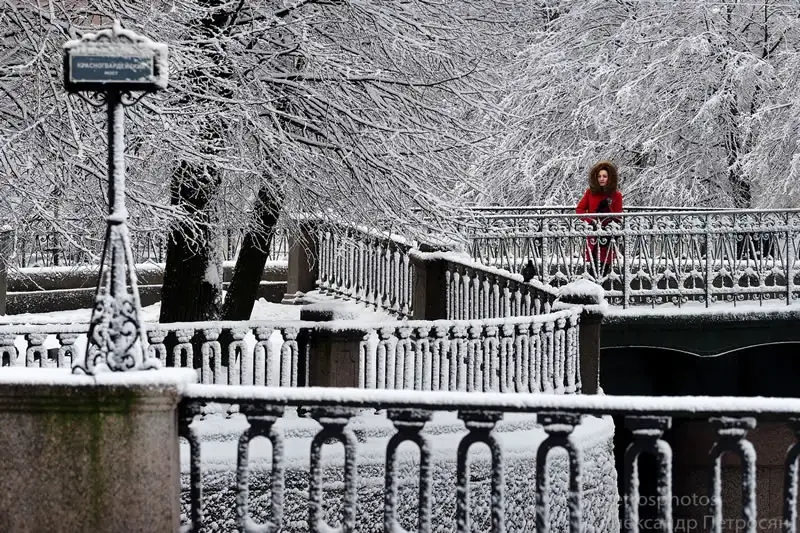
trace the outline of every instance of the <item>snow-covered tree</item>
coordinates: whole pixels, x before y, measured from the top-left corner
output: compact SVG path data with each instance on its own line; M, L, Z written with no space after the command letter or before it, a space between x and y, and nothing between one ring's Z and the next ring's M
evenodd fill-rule
M491 114L498 73L526 29L532 9L527 2L460 0L446 3L423 0L397 2L304 0L262 2L207 0L123 3L106 0L35 2L31 0L5 5L0 17L5 47L0 63L0 89L10 96L0 106L6 199L20 198L18 204L6 208L16 216L40 216L64 226L65 211L77 215L69 227L62 227L65 237L86 231L105 209L101 186L105 168L104 115L61 90L61 43L118 17L128 27L170 45L170 89L127 109L129 200L136 222L171 229L162 306L162 321L214 318L220 315L221 282L215 244L221 225L253 227L239 273L250 284L263 265L267 237L280 215L306 212L380 228L421 229L435 221L430 215L452 213L461 205L460 193L468 188L467 156L487 140L485 115ZM242 318L250 306L231 303L226 308L228 318ZM231 298L252 298L253 291L241 290L235 276Z
M496 151L476 165L480 173L501 181L505 195L486 195L482 201L525 203L573 203L585 187L587 169L599 159L613 159L620 164L627 201L640 204L757 207L784 204L784 194L793 192L797 165L796 137L798 113L792 88L800 45L799 6L780 1L642 0L564 0L551 3L554 16L515 63L516 76L502 105L510 118Z

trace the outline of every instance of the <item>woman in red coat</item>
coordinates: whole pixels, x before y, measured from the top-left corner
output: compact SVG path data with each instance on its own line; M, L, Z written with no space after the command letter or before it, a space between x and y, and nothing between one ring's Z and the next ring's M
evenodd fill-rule
M593 166L589 174L589 186L575 209L578 214L593 213L621 213L623 209L623 197L618 188L618 172L616 167L611 161L603 160ZM614 256L613 247L608 237L590 237L587 242L585 254L586 261L602 270L601 276L607 275ZM606 227L611 222L619 222L619 217L604 216L582 217L586 222L594 226Z

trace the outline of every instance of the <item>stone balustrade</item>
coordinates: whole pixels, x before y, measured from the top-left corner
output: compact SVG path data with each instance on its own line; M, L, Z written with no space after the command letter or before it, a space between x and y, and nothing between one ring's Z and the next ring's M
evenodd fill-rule
M372 325L344 321L322 322L293 321L209 322L146 325L149 353L167 367L188 368L196 371L198 382L208 384L277 386L331 385L334 369L341 373L342 385L366 388L524 392L575 393L581 391L579 329L582 309L577 305L560 311L533 316L502 319L380 322ZM86 324L0 325L0 355L3 365L45 368L71 368L75 359L85 351ZM326 369L317 378L315 367ZM331 350L331 341L339 344Z

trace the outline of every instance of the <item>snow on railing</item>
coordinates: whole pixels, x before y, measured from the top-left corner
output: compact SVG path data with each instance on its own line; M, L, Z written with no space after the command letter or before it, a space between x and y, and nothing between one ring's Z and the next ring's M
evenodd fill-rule
M670 302L679 306L691 301L700 302L707 306L714 302L731 302L781 300L790 303L800 297L800 266L797 261L800 244L800 210L705 211L644 212L616 214L597 223L583 215L569 214L502 216L481 214L481 227L465 233L471 258L485 264L519 272L530 259L537 280L545 284L559 286L581 278L592 279L604 286L609 303L626 307L632 305L653 305Z
M415 317L413 299L415 291L426 289L413 286L421 283L441 285L439 297L443 303L442 312L431 318L459 319L463 320L519 316L530 316L549 312L550 306L556 297L556 289L537 281L525 282L522 276L473 261L463 254L452 252L423 252L398 237L375 235L354 228L341 231L322 230L320 237L320 260L318 285L321 291L331 295L359 301L387 311L402 318ZM429 275L420 276L419 269L432 269Z
M149 353L165 366L196 369L199 383L215 384L271 386L303 386L309 384L310 367L323 356L332 331L358 332L352 351L359 356L357 374L353 376L353 386L365 388L523 392L570 394L581 392L578 331L581 307L576 307L538 316L488 320L379 322L372 325L345 321L319 322L207 322L146 325ZM0 360L3 366L52 367L70 368L77 356L85 351L87 324L82 324L0 325ZM326 341L320 340L319 332L327 332Z
M342 495L340 522L345 531L355 531L366 525L357 521L376 512L356 496L365 488L358 474L358 463L379 447L386 458L383 516L387 531L404 531L398 524L412 524L417 531L455 530L461 533L473 531L476 506L470 504L470 494L481 493L480 501L490 501L489 516L493 531L514 530L519 506L504 482L532 463L526 470L526 485L535 493L525 499L524 509L535 509L536 531L586 531L589 525L608 524L609 531L618 529L615 501L611 501L610 515L592 521L587 502L600 491L616 494L616 486L598 487L598 451L587 454L579 448L587 437L580 430L599 416L622 416L634 436L620 471L627 473L622 497L624 530L638 531L642 527L662 531L758 531L797 531L798 458L800 454L800 399L758 398L661 397L518 395L339 389L285 389L188 385L180 409L180 435L189 442L190 500L186 514L190 531L200 531L210 523L209 508L203 492L205 447L196 426L198 416L223 406L230 413L235 405L247 423L239 439L227 442L238 464L235 486L236 530L329 531L334 514L322 501L332 496L332 483L323 488L323 477L338 480L336 493ZM675 503L685 497L673 494L672 447L663 437L675 418L697 419L713 430L714 442L706 462L708 493L693 495L703 505L684 516L685 509ZM759 513L756 495L757 453L747 434L762 420L788 426L796 438L785 453L782 519ZM251 470L250 441L259 435L271 442L271 505L264 524L258 524L250 499L252 478L263 475ZM446 448L455 458L455 517L437 512L436 505L443 505L441 495L435 493L433 476L450 469L431 468ZM742 503L740 517L723 514L722 454L729 452L739 457L742 483L733 485ZM311 424L311 451L300 465L287 459L287 422L304 420ZM458 434L457 451L439 445L439 430L427 431L426 426L435 425L434 413L455 412L463 425ZM307 522L296 516L288 517L287 493L298 491L299 475L287 476L287 469L308 468L308 491L303 490ZM385 412L390 425L376 443L357 435L364 427L359 415L365 410ZM657 463L655 496L644 497L640 492L639 457L644 452L653 455ZM528 434L524 443L510 437L506 422L520 426L521 415L536 415L543 434L539 439ZM412 504L398 505L398 485L411 476L419 479L419 496ZM420 458L411 460L411 472L398 470L398 447L407 440L416 443ZM345 453L336 466L321 463L323 443L341 441ZM469 472L471 462L488 466L490 483L483 483ZM551 449L565 449L568 460L553 469ZM639 507L651 500L657 515L646 520L639 515ZM566 469L566 493L554 502L553 486L564 486L559 468ZM479 458L469 454L472 443L485 443L489 451ZM523 453L525 464L513 461ZM560 512L553 512L553 505L559 504Z
M478 263L464 256L445 252L435 252L426 254L418 253L418 257L425 255L430 260L440 259L445 262L446 284L447 318L455 319L495 318L519 316L532 316L549 313L558 292L557 288L542 284L538 280L524 281L523 276L501 269Z
M408 255L411 245L400 238L376 234L352 228L343 228L333 231L323 226L320 231L319 244L319 273L318 286L321 291L333 295L365 303L388 311L399 317L411 316L412 311L412 272Z

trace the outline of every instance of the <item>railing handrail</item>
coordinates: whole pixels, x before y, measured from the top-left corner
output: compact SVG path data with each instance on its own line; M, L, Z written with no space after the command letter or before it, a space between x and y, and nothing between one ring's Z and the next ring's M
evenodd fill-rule
M281 329L286 328L328 330L338 331L345 329L353 331L370 330L385 328L405 328L447 326L469 326L474 325L493 326L544 323L580 314L581 306L575 305L568 308L537 315L478 319L400 320L385 321L381 320L341 320L323 321L279 320L219 321L164 323L144 323L145 331L162 331L220 329L247 329L266 328ZM25 323L15 324L0 323L0 334L28 334L87 333L89 322L70 323L54 322L34 324Z
M678 216L697 215L738 215L784 213L800 213L800 208L782 209L742 209L720 208L712 210L662 211L640 212L632 212L628 211L609 213L574 213L530 214L501 214L495 215L489 214L478 217L465 217L464 220L531 220L560 218L576 218L601 216L616 217L637 217L658 216L662 217L672 215Z
M312 387L298 388L188 384L182 391L183 396L195 401L234 403L238 401L270 403L274 405L309 406L336 406L347 409L359 409L377 405L384 409L416 408L434 411L467 411L471 410L512 412L516 413L557 411L590 415L631 415L642 414L681 417L736 416L756 416L760 419L771 416L793 415L800 418L800 398L707 396L661 396L568 395L484 392L429 391Z
M467 206L462 208L463 210L477 212L500 211L506 210L511 211L561 210L575 210L575 204L564 204L562 205L557 205L535 206L531 205L521 206ZM710 207L661 206L639 205L630 205L625 208L634 211L645 210L659 211L664 210L678 211L707 210L714 211L724 209L734 209L732 208Z

